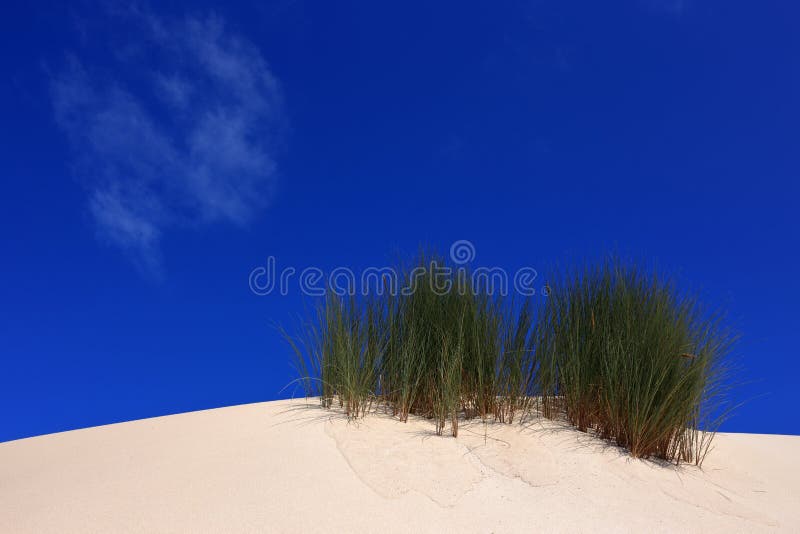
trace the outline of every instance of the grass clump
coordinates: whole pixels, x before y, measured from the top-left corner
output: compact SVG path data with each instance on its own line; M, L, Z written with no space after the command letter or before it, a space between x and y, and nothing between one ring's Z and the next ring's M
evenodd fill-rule
M563 418L582 431L591 431L628 449L635 457L653 457L701 464L722 417L716 417L726 389L724 358L733 340L716 317L706 315L694 299L680 296L671 283L615 260L573 272L551 284L548 297L535 309L529 299L518 303L475 286L468 272L454 269L442 271L446 264L439 256L421 256L410 266L400 270L402 292L343 298L329 291L298 341L284 333L294 349L298 371L307 396L317 396L326 408L337 402L350 418L363 417L374 405L382 405L403 422L412 414L432 419L438 435L448 430L456 437L460 419L480 418L506 422L535 413L548 418Z
M529 371L533 352L529 340L532 330L530 304L526 303L518 309L501 297L492 296L472 284L471 277L452 269L444 273L445 261L436 256L422 256L410 267L401 270L403 292L344 300L331 292L318 307L316 315L299 342L287 336L294 350L301 381L308 396L319 396L323 405L329 406L336 398L351 418L363 415L365 408L377 403L387 406L393 415L405 422L411 414L433 419L440 435L448 425L452 434L457 436L459 417L510 420L527 401L531 378Z
M726 388L724 358L732 342L732 336L721 327L719 317L706 315L693 297L680 297L673 284L613 259L603 264L572 273L553 285L551 295L544 304L538 325L537 359L540 366L539 379L544 415L551 417L563 413L572 424L582 431L592 430L626 448L636 457L651 457L701 464L722 417L715 417Z
M354 298L345 299L330 291L317 307L314 321L307 325L299 342L283 331L284 336L294 350L296 367L300 376L299 380L308 396L319 396L322 406L329 407L336 401L349 417L354 418L365 415L377 397L377 381L381 357L385 349L385 333L379 321L381 301L370 301L364 306Z

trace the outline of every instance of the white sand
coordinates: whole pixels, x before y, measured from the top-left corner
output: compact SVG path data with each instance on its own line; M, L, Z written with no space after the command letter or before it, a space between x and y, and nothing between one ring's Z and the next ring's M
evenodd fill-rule
M156 418L44 436L0 444L0 532L361 532L453 531L480 532L648 532L657 531L722 532L769 531L800 532L800 437L721 433L702 470L631 459L617 449L571 429L536 421L526 426L472 423L463 425L458 438L434 436L432 422L416 420L404 424L377 414L350 425L340 415L300 401L278 401Z

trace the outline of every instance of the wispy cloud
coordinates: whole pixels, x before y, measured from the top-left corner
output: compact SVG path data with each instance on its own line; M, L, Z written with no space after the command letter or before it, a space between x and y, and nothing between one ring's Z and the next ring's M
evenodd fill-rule
M147 274L161 274L160 241L165 232L223 222L244 225L270 202L276 179L274 152L280 137L283 109L279 86L257 46L228 30L219 17L191 17L178 21L162 19L148 12L129 10L110 18L135 26L137 39L122 43L109 65L96 66L79 55L70 55L62 69L52 79L52 96L56 121L67 134L74 148L76 172L88 191L88 206L102 238L124 250Z

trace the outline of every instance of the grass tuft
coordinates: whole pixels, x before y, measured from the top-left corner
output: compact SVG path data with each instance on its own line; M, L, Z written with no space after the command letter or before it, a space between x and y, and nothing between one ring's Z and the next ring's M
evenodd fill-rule
M680 296L672 283L614 259L571 273L553 285L551 295L544 304L537 327L539 340L536 357L541 367L539 382L546 416L553 417L562 412L579 431L591 430L627 449L636 457L650 457L701 464L721 419L717 416L727 385L725 359L734 337L721 326L720 317L706 314L693 297Z
M615 259L574 271L551 283L549 296L536 308L529 299L520 302L490 294L454 269L444 276L437 268L447 266L441 256L421 254L414 263L400 270L407 292L344 298L329 292L297 340L283 332L294 352L299 381L308 397L317 396L325 408L337 403L351 419L365 416L375 405L384 405L402 422L412 414L432 419L437 434L448 432L457 437L459 418L478 418L509 423L537 413L547 418L564 418L580 430L592 432L630 450L631 455L702 464L716 429L728 412L724 405L728 384L725 360L734 339L717 316L707 314L692 297L680 296L671 282Z

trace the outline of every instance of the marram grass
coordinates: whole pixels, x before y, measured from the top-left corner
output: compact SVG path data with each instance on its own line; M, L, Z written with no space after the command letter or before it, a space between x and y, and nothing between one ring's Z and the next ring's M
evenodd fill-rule
M656 457L669 460L702 463L717 427L725 413L723 403L727 386L725 359L734 338L721 326L719 317L707 316L693 297L680 296L671 283L615 260L573 272L553 284L551 294L543 305L537 325L536 359L539 365L538 379L544 415L550 417L563 413L579 430L591 430L627 449L636 457Z
M339 405L351 419L365 416L374 406L383 405L402 422L412 414L432 419L437 433L458 436L458 420L476 418L510 423L530 415L565 419L581 431L590 431L629 450L633 456L701 464L725 411L726 370L725 363L732 339L717 317L707 316L693 298L679 295L672 283L616 260L574 271L551 283L549 296L539 298L539 305L490 295L454 271L449 280L449 291L442 291L442 276L434 280L431 267L445 263L440 257L423 255L410 267L403 269L402 287L413 287L413 292L344 298L329 292L297 340L283 333L293 348L299 379L308 397L318 396L323 406Z

